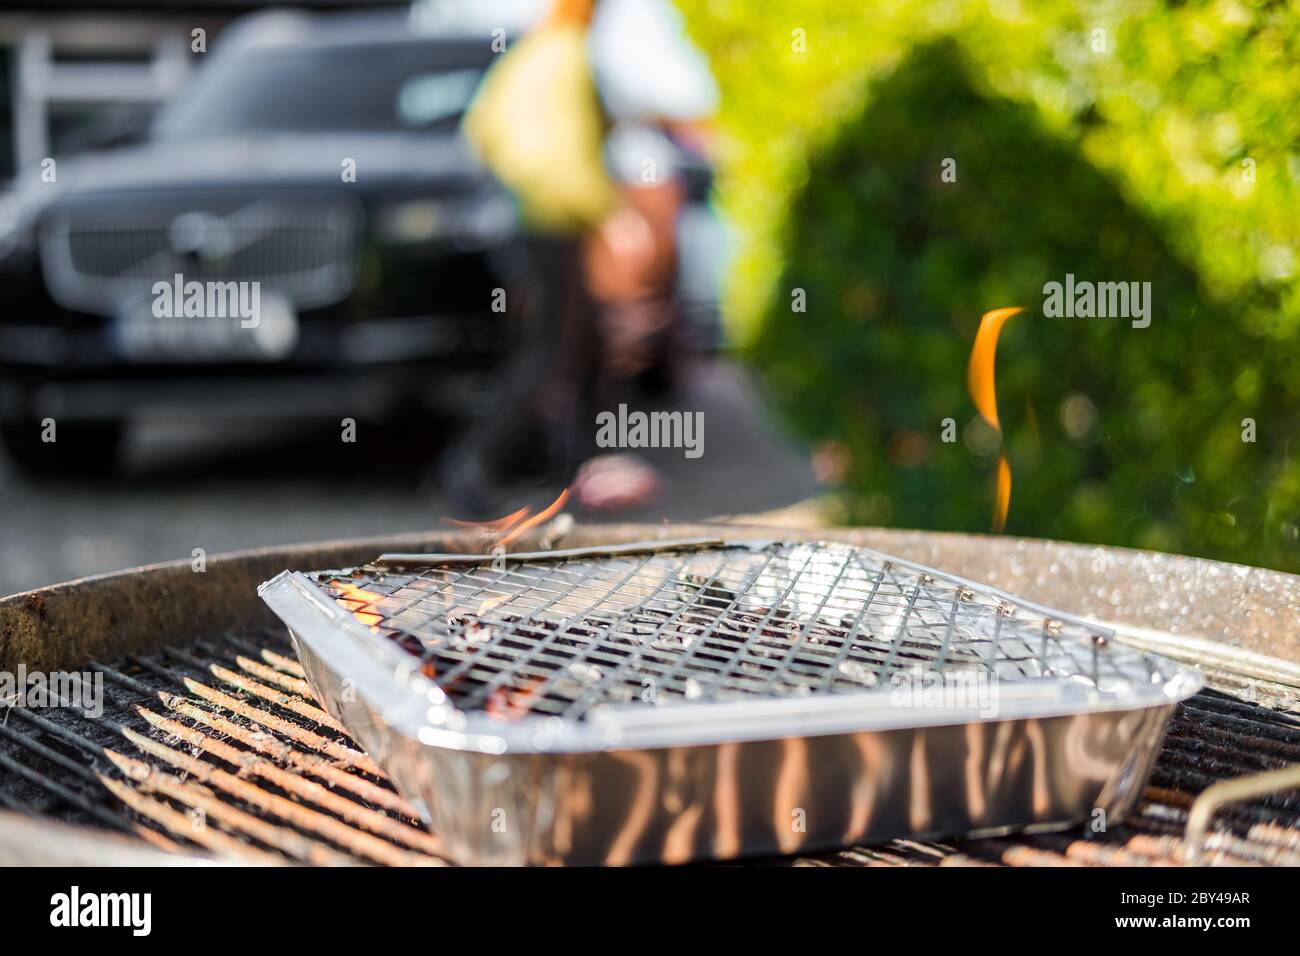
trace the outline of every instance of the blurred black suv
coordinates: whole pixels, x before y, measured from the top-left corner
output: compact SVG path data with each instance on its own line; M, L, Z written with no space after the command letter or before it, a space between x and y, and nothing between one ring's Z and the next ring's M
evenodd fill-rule
M491 375L513 338L503 300L520 264L513 204L457 135L462 115L493 55L487 40L415 35L402 14L325 17L265 15L232 27L191 85L162 112L142 143L59 161L53 183L28 170L0 201L0 435L14 460L31 468L78 467L111 459L130 417L155 409L224 416L295 414L361 416L393 406L462 400ZM55 419L57 442L43 441L45 419ZM252 301L259 313L224 314Z

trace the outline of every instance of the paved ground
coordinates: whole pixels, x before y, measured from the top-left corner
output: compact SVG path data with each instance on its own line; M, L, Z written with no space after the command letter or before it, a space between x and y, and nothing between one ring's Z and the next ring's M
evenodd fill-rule
M190 556L196 546L210 553L256 546L425 529L437 526L449 507L426 484L428 449L437 436L420 436L414 441L392 428L362 425L355 444L340 443L336 422L263 425L153 421L138 427L121 473L39 484L22 479L0 461L0 489L5 507L0 519L0 594L133 565ZM688 461L679 450L652 450L644 453L664 478L663 494L648 507L614 516L615 520L685 520L777 508L806 498L817 491L805 454L776 435L745 372L730 363L708 362L692 375L679 401L680 407L705 412L704 456ZM520 486L511 498L545 505L556 489Z

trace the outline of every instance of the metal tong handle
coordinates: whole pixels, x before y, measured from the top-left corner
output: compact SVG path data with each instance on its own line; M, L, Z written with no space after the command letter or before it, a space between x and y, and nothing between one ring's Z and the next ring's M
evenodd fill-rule
M543 560L611 556L669 551L696 550L719 547L727 545L721 538L691 538L629 543L618 545L601 545L548 551L526 552L508 552L479 554L429 553L383 553L372 563L382 566L436 565L443 564L479 564L491 561L495 556L515 561Z

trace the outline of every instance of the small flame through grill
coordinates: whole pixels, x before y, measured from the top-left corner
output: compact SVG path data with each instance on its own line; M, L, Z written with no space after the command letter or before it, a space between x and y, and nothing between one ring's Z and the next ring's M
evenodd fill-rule
M560 513L570 496L570 491L566 487L553 502L534 515L530 507L525 506L510 514L497 519L485 521L468 521L450 518L443 518L449 523L460 528L477 530L487 538L493 548L502 549L533 528L544 523Z

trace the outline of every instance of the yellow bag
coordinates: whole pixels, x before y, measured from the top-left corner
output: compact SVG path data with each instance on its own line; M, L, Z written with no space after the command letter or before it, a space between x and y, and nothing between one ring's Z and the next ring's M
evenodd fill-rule
M583 232L596 226L617 204L617 192L605 169L603 154L604 125L587 57L585 29L575 25L559 24L540 27L506 52L488 72L463 122L464 133L490 170L513 192L519 205L520 217L527 228L550 232Z

